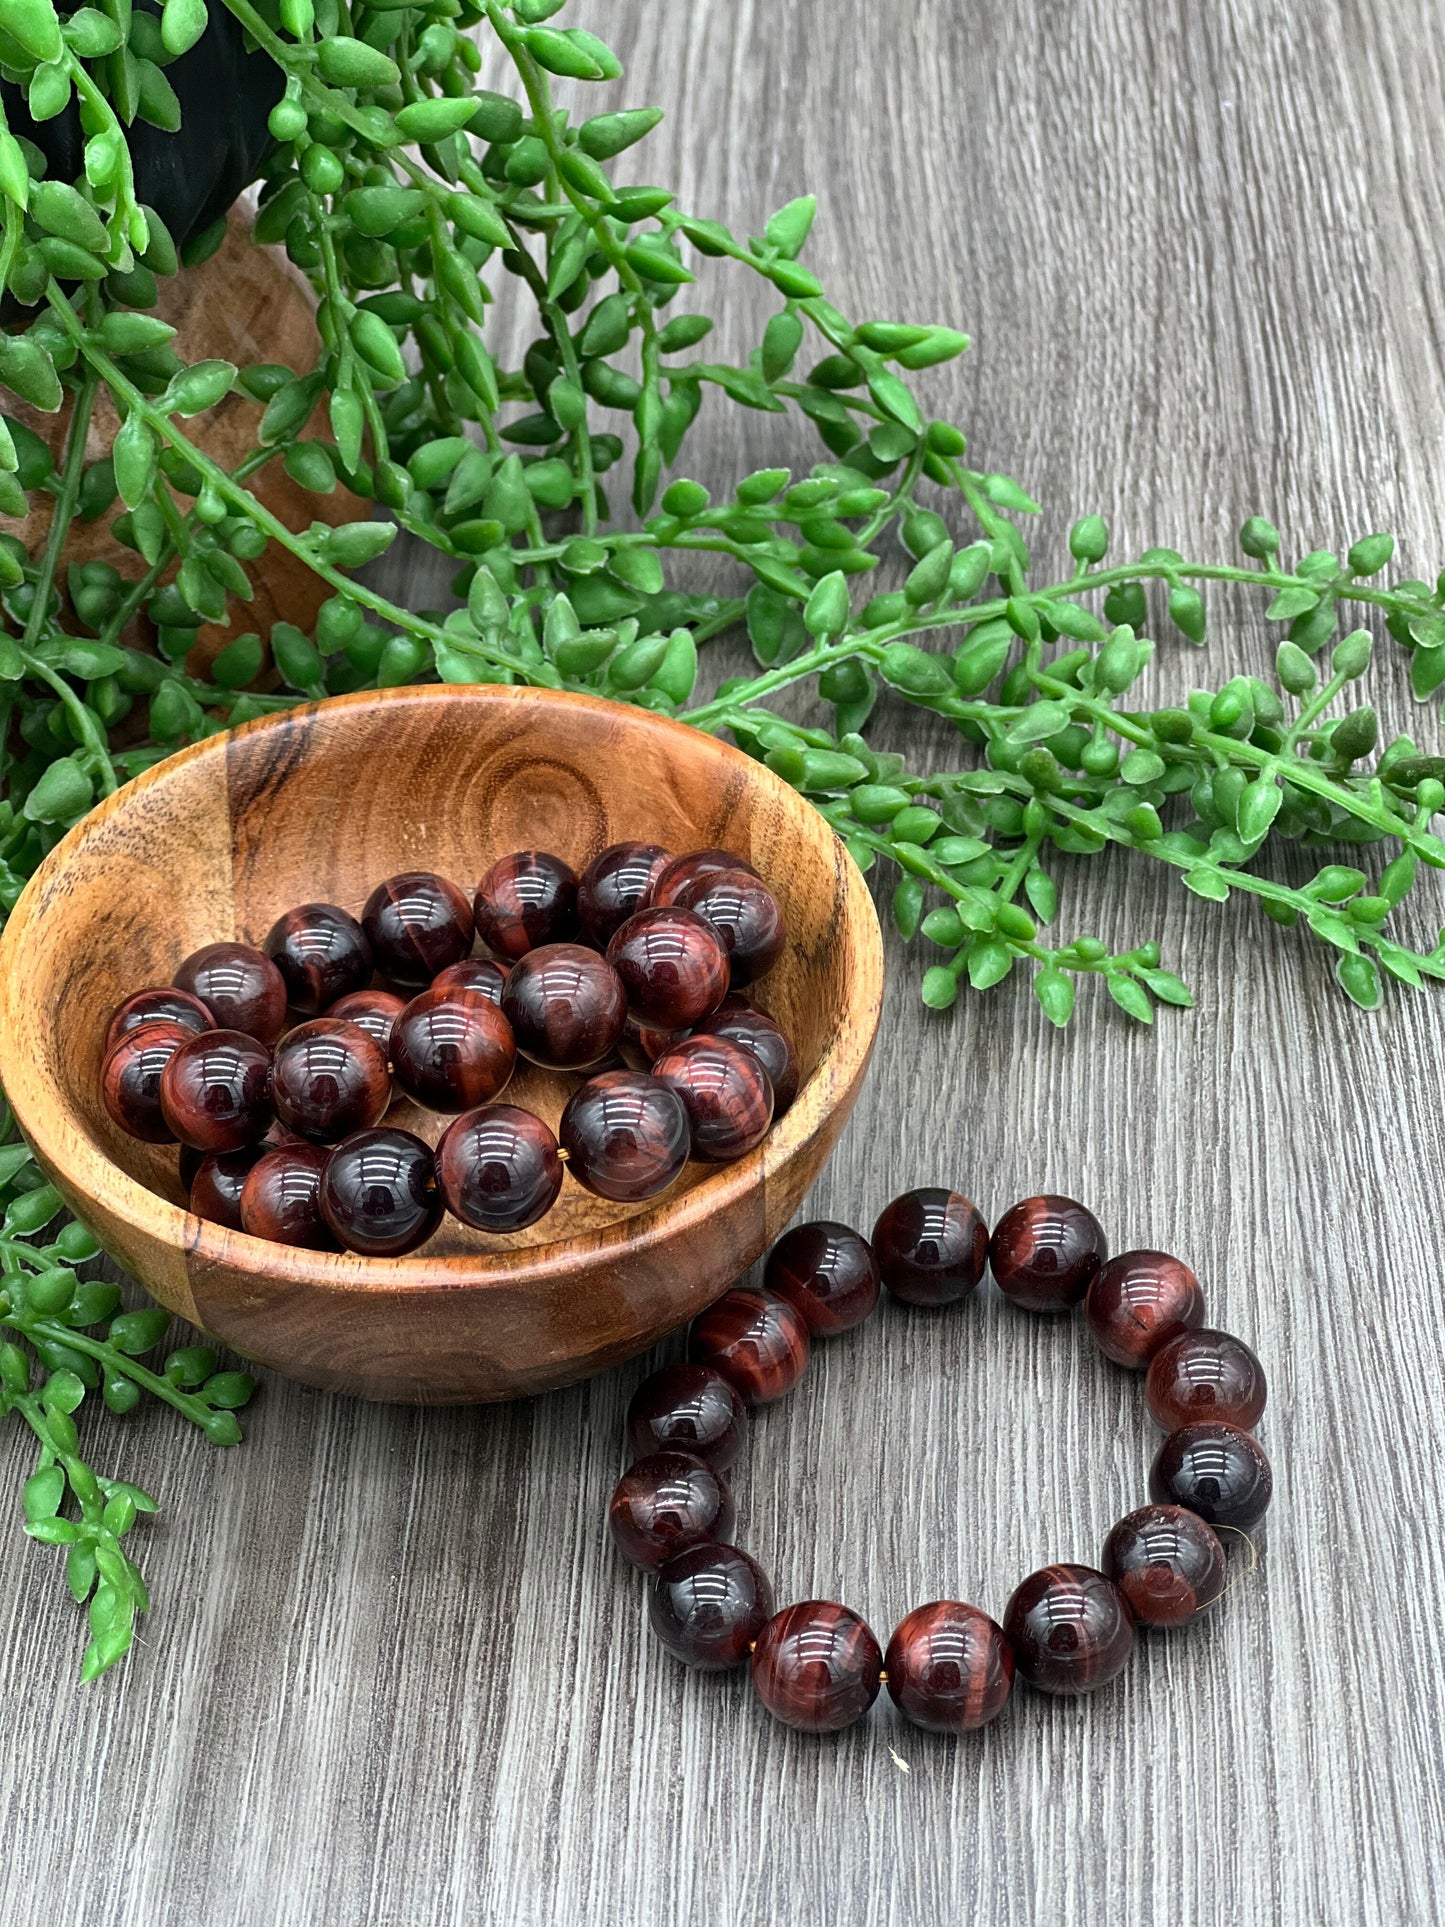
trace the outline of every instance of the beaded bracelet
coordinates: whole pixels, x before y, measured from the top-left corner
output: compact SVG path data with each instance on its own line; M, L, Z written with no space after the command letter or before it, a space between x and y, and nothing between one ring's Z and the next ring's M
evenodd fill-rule
M624 1558L653 1575L649 1621L665 1647L686 1664L711 1671L749 1663L758 1697L782 1722L810 1733L841 1730L867 1712L883 1683L906 1718L928 1729L955 1734L981 1727L1003 1711L1016 1673L1043 1692L1079 1695L1116 1677L1132 1653L1136 1626L1182 1626L1222 1594L1227 1566L1218 1531L1250 1532L1263 1518L1272 1494L1271 1465L1251 1432L1266 1404L1266 1380L1259 1358L1238 1338L1202 1327L1203 1296L1193 1271L1167 1253L1139 1249L1109 1259L1099 1222L1078 1202L1049 1194L1013 1205L990 1235L974 1205L955 1192L927 1187L898 1197L880 1216L870 1241L836 1222L809 1223L786 1233L767 1257L763 1286L736 1285L693 1324L690 1361L665 1367L645 1379L628 1406L627 1441L634 1460L610 1500L609 1529ZM783 1398L807 1369L812 1342L858 1326L876 1309L882 1285L911 1306L940 1307L971 1294L988 1264L1006 1297L1032 1312L1063 1311L1081 1303L1089 1330L1108 1359L1145 1375L1146 1408L1166 1436L1149 1472L1150 1504L1128 1514L1108 1534L1099 1566L1052 1564L1028 1576L1008 1600L1001 1624L967 1603L939 1600L908 1613L883 1650L862 1617L841 1604L810 1600L776 1611L768 1577L731 1539L736 1511L724 1474L744 1445L745 1409Z

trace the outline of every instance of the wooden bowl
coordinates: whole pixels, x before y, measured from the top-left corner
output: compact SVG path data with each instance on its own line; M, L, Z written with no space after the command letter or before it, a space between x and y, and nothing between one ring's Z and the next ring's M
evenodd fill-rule
M0 1082L44 1170L77 1215L159 1301L241 1353L294 1378L379 1399L433 1403L500 1400L560 1386L630 1356L694 1316L753 1263L792 1215L838 1136L859 1089L875 1039L882 985L881 932L863 879L822 817L766 769L718 740L641 710L574 695L510 687L425 687L357 693L261 720L187 748L136 779L70 831L31 879L0 941ZM175 1148L141 1144L113 1126L97 1095L101 1040L111 1009L126 993L170 980L182 957L209 940L261 941L278 913L304 900L332 900L358 914L373 884L404 869L437 869L471 890L495 858L524 846L552 849L577 867L622 838L652 839L676 851L719 845L746 855L781 898L790 937L784 956L758 987L758 1000L794 1038L804 1074L797 1100L755 1152L729 1167L693 1165L664 1197L636 1208L595 1199L569 1179L554 1210L530 1231L499 1240L448 1220L423 1250L396 1261L284 1248L202 1221L185 1210ZM506 1095L555 1122L575 1079L523 1066ZM389 1117L435 1141L446 1121L400 1103Z

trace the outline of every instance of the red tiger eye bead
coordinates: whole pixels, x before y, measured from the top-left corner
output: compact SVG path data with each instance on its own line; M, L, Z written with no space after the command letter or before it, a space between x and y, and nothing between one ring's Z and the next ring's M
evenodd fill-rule
M788 1301L755 1286L735 1286L694 1321L691 1334L692 1357L718 1371L732 1383L748 1406L778 1401L796 1385L808 1365L811 1347L808 1326L801 1313Z
M362 925L374 956L378 972L407 986L428 984L441 971L467 958L473 939L473 907L458 886L445 877L429 872L403 872L386 880L373 890L363 909Z
M769 1711L785 1724L806 1732L835 1732L855 1722L869 1710L879 1692L882 1657L878 1642L864 1621L848 1608L829 1602L808 1601L785 1608L772 1617L763 1628L752 1655L751 1672L754 1687Z
M1149 1484L1150 1498L1161 1504L1183 1506L1214 1527L1231 1527L1247 1533L1263 1519L1271 1501L1274 1484L1269 1459L1252 1434L1216 1419L1188 1424L1166 1437L1150 1469Z
M437 973L432 983L432 989L460 987L477 990L500 1008L508 971L506 966L492 959L466 958Z
M979 1729L998 1716L1010 1697L1015 1668L1014 1654L1001 1628L988 1615L962 1602L942 1601L917 1607L900 1622L888 1645L884 1663L889 1693L904 1715L916 1725L935 1732L958 1733Z
M330 1152L323 1146L305 1144L285 1146L268 1151L259 1158L244 1181L240 1201L242 1227L249 1235L287 1246L316 1249L334 1249L335 1241L319 1207L319 1189Z
M444 1207L436 1181L432 1150L420 1139L406 1131L385 1127L359 1132L333 1149L326 1160L319 1196L320 1211L343 1247L366 1256L395 1257L410 1252L432 1235L440 1221Z
M521 851L500 859L487 873L477 891L473 906L476 931L488 948L501 958L513 961L540 944L572 940L578 929L577 907L578 879L568 864L545 851Z
M237 1030L227 1029L198 1033L178 1045L160 1076L161 1109L172 1132L186 1144L203 1152L233 1151L259 1141L273 1120L270 1089L271 1053L257 1038Z
M649 1623L662 1644L680 1660L701 1670L724 1670L743 1664L774 1610L771 1584L750 1556L731 1545L707 1544L692 1547L669 1560L659 1571L649 1602Z
M323 1016L297 1026L276 1046L272 1068L272 1095L279 1121L288 1130L313 1141L334 1142L379 1122L390 1102L391 1082L385 1049L367 1030L346 1021Z
M290 909L277 919L266 938L264 948L284 979L290 1006L305 1013L317 1013L344 996L367 985L372 975L372 950L360 924L348 911L330 903L312 902Z
M581 945L557 943L538 946L514 963L508 975L500 1004L523 1055L549 1069L580 1069L596 1064L611 1053L621 1037L627 1016L626 996L616 971L600 954Z
M1101 1559L1102 1571L1119 1587L1138 1622L1156 1626L1177 1626L1187 1622L1222 1593L1226 1578L1226 1556L1213 1530L1194 1513L1178 1505L1148 1505L1132 1512L1114 1526L1105 1543Z
M193 995L209 1010L218 1028L243 1032L270 1046L285 1029L288 997L286 983L274 961L252 946L234 942L217 942L202 947L184 960L175 973L174 985Z
M924 1187L902 1195L887 1206L877 1221L870 1240L885 1287L904 1302L930 1308L955 1301L975 1289L983 1273L988 1253L988 1231L975 1206L961 1194L939 1187Z
M551 1208L561 1188L563 1173L556 1138L538 1116L516 1106L496 1104L481 1107L456 1118L443 1135L435 1151L437 1178L446 1207L463 1223L498 1235L517 1231L537 1221Z
M242 1230L241 1197L246 1179L263 1153L259 1145L233 1152L201 1156L184 1147L189 1156L200 1159L189 1184L189 1208L194 1215L234 1230Z
M1015 1590L1006 1609L1002 1628L1013 1650L1018 1673L1037 1689L1071 1696L1097 1688L1115 1677L1127 1663L1134 1646L1133 1616L1125 1597L1111 1580L1096 1570L1078 1564L1060 1564L1036 1571Z
M670 853L657 844L631 841L612 845L596 856L583 872L578 889L578 910L581 927L589 941L603 949L615 932L631 915L651 903L654 886L672 860Z
M433 986L411 1000L396 1021L392 1037L392 1062L397 1082L421 1105L442 1112L461 1112L491 1101L505 1087L515 1067L516 1047L510 1025L495 1004L481 991Z
M559 1121L558 1139L567 1152L573 1177L591 1192L618 1202L636 1202L658 1195L678 1177L687 1162L689 1147L688 1117L677 1094L647 1074L622 1070L594 1075L571 1095Z
M1177 1258L1151 1249L1122 1253L1103 1266L1090 1285L1085 1302L1085 1318L1100 1350L1112 1361L1132 1370L1143 1370L1157 1350L1180 1331L1201 1325L1204 1307L1202 1292L1195 1274Z
M193 1034L216 1027L211 1013L199 999L175 987L154 987L137 993L119 1003L110 1019L102 1046L102 1059L109 1054L121 1037L147 1024L170 1022Z
M857 1232L837 1222L819 1221L792 1228L774 1245L765 1263L764 1286L799 1310L814 1337L837 1334L859 1325L873 1313L879 1300L881 1284L879 1268L871 1246Z
M725 1037L691 1036L678 1040L655 1058L651 1074L677 1093L687 1113L693 1157L708 1162L729 1162L741 1158L764 1140L772 1121L773 1093L765 1070L752 1054Z
M176 1050L197 1033L176 1022L157 1020L124 1033L106 1054L99 1081L102 1100L111 1118L125 1133L149 1143L174 1143L176 1134L163 1113L160 1090L164 1069Z
M673 859L661 872L654 887L651 900L654 905L668 905L676 903L682 890L697 879L718 873L739 871L756 875L754 867L749 861L734 853L716 847L684 854Z
M738 985L749 984L767 973L782 953L786 934L781 908L773 891L753 872L734 869L694 878L675 894L676 905L695 911L717 932L729 957L731 983Z
M620 1552L634 1565L654 1573L670 1559L691 1546L729 1541L735 1524L735 1508L730 1490L719 1472L701 1458L672 1449L641 1460L624 1473L613 1494L609 1509L609 1527Z
M653 1372L638 1387L629 1404L625 1421L629 1448L635 1456L644 1457L671 1446L702 1459L723 1471L739 1457L746 1432L746 1412L735 1387L715 1369L693 1362L678 1362Z
M776 1023L763 1012L734 1001L730 995L717 1010L694 1025L692 1034L725 1037L752 1052L767 1073L774 1091L774 1122L784 1115L797 1095L800 1075L797 1056L791 1041Z
M615 934L608 945L607 958L622 979L631 1012L646 1024L665 1030L683 1030L700 1021L720 1003L728 988L729 966L721 939L701 917L682 908L654 906L633 915Z
M364 989L342 996L324 1012L327 1018L354 1024L374 1038L389 1057L391 1040L396 1020L405 1007L404 1000L390 992L373 989Z
M1047 1194L1023 1200L1007 1211L994 1228L989 1245L989 1258L994 1277L1004 1295L1023 1308L1035 1311L1067 1310L1082 1300L1108 1252L1102 1229L1094 1215L1073 1199Z
M1197 1420L1217 1419L1250 1431L1259 1420L1267 1402L1267 1382L1263 1366L1251 1348L1238 1338L1223 1332L1200 1328L1179 1333L1160 1347L1149 1363L1145 1383L1145 1402L1155 1424L1168 1433Z

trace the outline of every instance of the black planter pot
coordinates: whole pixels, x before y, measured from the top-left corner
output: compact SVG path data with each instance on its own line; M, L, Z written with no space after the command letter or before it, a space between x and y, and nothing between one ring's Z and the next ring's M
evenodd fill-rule
M266 120L284 85L279 68L265 53L245 51L242 28L219 0L210 6L210 26L195 46L164 69L181 105L180 131L170 134L137 119L127 131L139 201L156 210L178 246L216 222L257 175L272 143ZM38 124L30 118L22 90L0 81L6 115L12 132L31 141L46 157L51 176L70 182L81 175L83 139L74 100L63 114ZM136 0L138 10L160 15L160 0Z

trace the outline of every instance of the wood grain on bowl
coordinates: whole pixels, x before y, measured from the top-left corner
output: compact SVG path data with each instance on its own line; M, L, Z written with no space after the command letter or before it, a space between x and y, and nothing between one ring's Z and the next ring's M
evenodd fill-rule
M0 941L0 1080L43 1167L77 1214L159 1300L244 1354L295 1378L372 1397L417 1402L493 1401L559 1386L639 1351L710 1303L754 1260L792 1215L843 1127L870 1057L881 998L881 940L868 889L840 843L814 810L770 772L727 745L649 713L580 696L516 688L428 688L359 693L271 717L184 750L130 784L73 830L37 870ZM789 934L786 952L753 993L794 1040L803 1076L797 1099L753 1154L723 1169L694 1163L663 1198L628 1207L589 1194L570 1179L547 1217L513 1237L493 1237L449 1219L421 1251L393 1261L280 1247L193 1217L185 1210L175 1149L128 1139L105 1114L96 1081L109 1014L126 994L170 979L179 960L208 941L261 941L280 914L295 903L329 901L359 915L377 881L405 871L434 870L470 891L498 858L522 848L552 850L580 871L605 846L630 837L680 851L717 844L746 858L778 893ZM521 1063L505 1095L555 1127L577 1077ZM386 1121L436 1142L448 1120L401 1101Z

